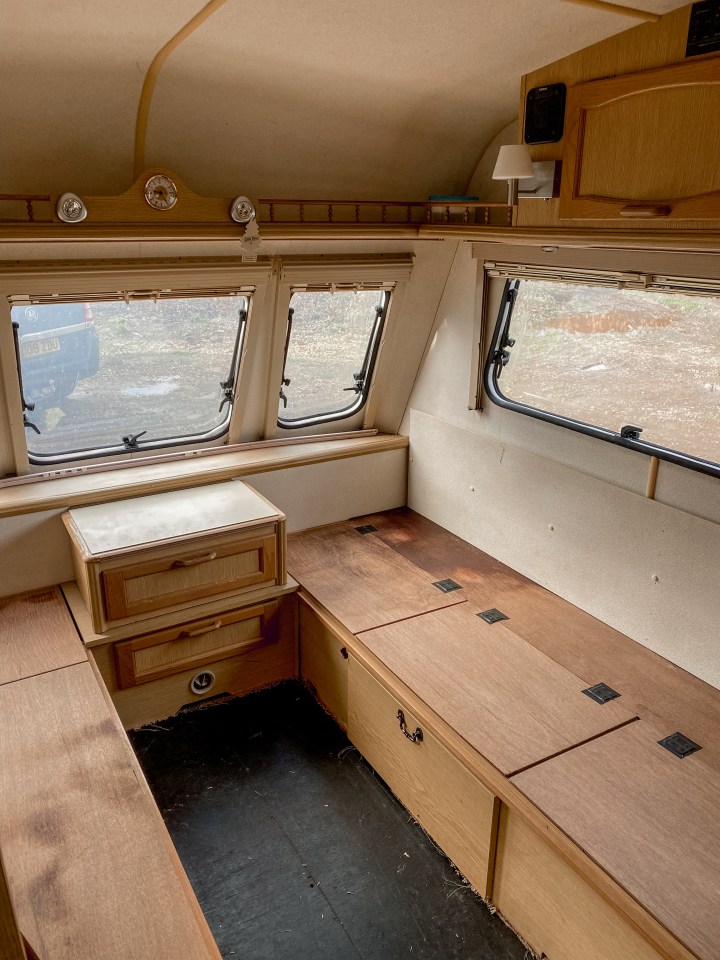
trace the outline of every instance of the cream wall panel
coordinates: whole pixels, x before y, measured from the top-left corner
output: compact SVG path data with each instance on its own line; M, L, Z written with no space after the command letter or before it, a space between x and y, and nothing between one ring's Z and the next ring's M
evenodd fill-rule
M60 517L61 510L2 519L0 523L0 596L6 596L52 585L74 578L73 567L69 540Z
M720 592L717 587L717 572L720 567L720 526L537 456L502 444L414 410L409 421L411 443L409 506L710 683L720 688L720 656L717 649L717 624L720 620Z
M407 481L407 451L402 449L348 459L298 467L288 470L253 475L249 480L250 484L287 515L288 532L335 522L370 513L402 506L406 503Z

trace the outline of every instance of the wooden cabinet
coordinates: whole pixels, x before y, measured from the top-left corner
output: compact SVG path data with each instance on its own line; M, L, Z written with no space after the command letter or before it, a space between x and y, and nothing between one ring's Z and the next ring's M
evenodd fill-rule
M248 486L236 480L224 483L71 510L63 517L72 541L77 581L98 632L124 623L149 618L163 612L184 610L208 598L231 596L238 597L258 587L285 583L284 515Z
M348 716L348 651L343 641L326 623L317 609L307 600L300 596L298 602L300 675L302 680L311 687L314 694L322 705L334 718L343 729L347 730Z
M228 482L72 510L63 516L72 541L77 583L62 586L78 627L99 669L126 728L165 718L190 702L224 693L236 695L296 676L296 630L293 592L297 584L287 582L285 567L285 517L274 506L241 481Z
M349 661L349 701L348 734L353 743L407 808L482 896L489 896L498 800L422 725L422 720L413 714L404 703L386 689L351 655Z
M608 903L516 812L503 805L500 816L492 900L505 920L522 935L536 954L555 960L662 960L661 955Z
M720 219L720 166L716 163L720 144L720 57L707 59L576 85L568 93L559 214L561 219Z

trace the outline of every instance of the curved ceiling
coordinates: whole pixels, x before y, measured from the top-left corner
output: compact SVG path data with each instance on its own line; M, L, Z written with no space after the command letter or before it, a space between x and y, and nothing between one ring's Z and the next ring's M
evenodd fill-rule
M517 113L521 75L638 23L635 19L557 0L452 0L441 6L434 0L230 0L170 56L160 75L150 111L145 164L170 167L199 194L225 196L246 193L252 197L420 199L432 193L463 193L487 144ZM132 183L135 115L144 74L154 55L203 5L203 0L62 0L2 0L4 41L0 88L0 192L60 192L68 189L89 195L121 193ZM639 0L634 5L659 14L682 5L675 0Z

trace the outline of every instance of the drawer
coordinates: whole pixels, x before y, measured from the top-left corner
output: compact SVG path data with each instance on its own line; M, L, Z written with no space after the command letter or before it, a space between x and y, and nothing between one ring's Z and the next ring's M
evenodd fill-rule
M278 601L273 628L273 642L244 648L239 654L188 668L153 681L122 688L118 687L116 644L108 643L93 647L89 651L97 666L125 728L132 729L173 715L183 706L223 694L234 696L243 695L296 676L296 657L294 597L286 597ZM214 678L210 684L200 690L194 682L198 674L210 672Z
M332 630L327 627L306 601L300 598L299 603L300 663L301 679L311 685L318 700L343 728L347 729L348 717L348 653L343 643Z
M277 641L276 603L256 605L191 622L115 644L117 687L121 689L151 681L255 649Z
M350 739L405 806L482 896L489 895L497 815L498 801L422 724L404 704L390 693L351 656L349 660L349 703L348 732ZM422 728L422 738L413 742L403 734L397 712L403 711L407 733L414 734L417 728Z
M541 837L516 813L503 805L500 818L492 900L503 917L528 943L537 954L556 960L661 960L661 955L606 901Z
M275 526L270 525L243 535L236 534L205 538L192 544L175 545L145 550L113 561L102 561L95 564L99 580L99 589L105 627L125 620L152 616L163 610L187 606L202 600L228 593L238 593L264 585L273 585L277 579L277 539Z

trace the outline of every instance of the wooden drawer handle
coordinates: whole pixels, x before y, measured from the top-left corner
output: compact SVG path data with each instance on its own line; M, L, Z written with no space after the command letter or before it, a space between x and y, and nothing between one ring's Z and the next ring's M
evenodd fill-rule
M667 205L651 205L629 204L620 209L620 216L626 218L644 218L667 217L671 212L671 207Z
M418 726L412 734L408 732L404 713L402 709L398 709L397 718L399 721L401 731L406 738L412 742L423 742L423 730Z
M176 640L198 637L218 630L223 626L223 622L220 619L208 626L197 628L195 630L183 631L175 638Z
M172 568L181 568L193 566L211 561L215 559L217 555L216 551L201 556L193 558L175 560L172 564Z

